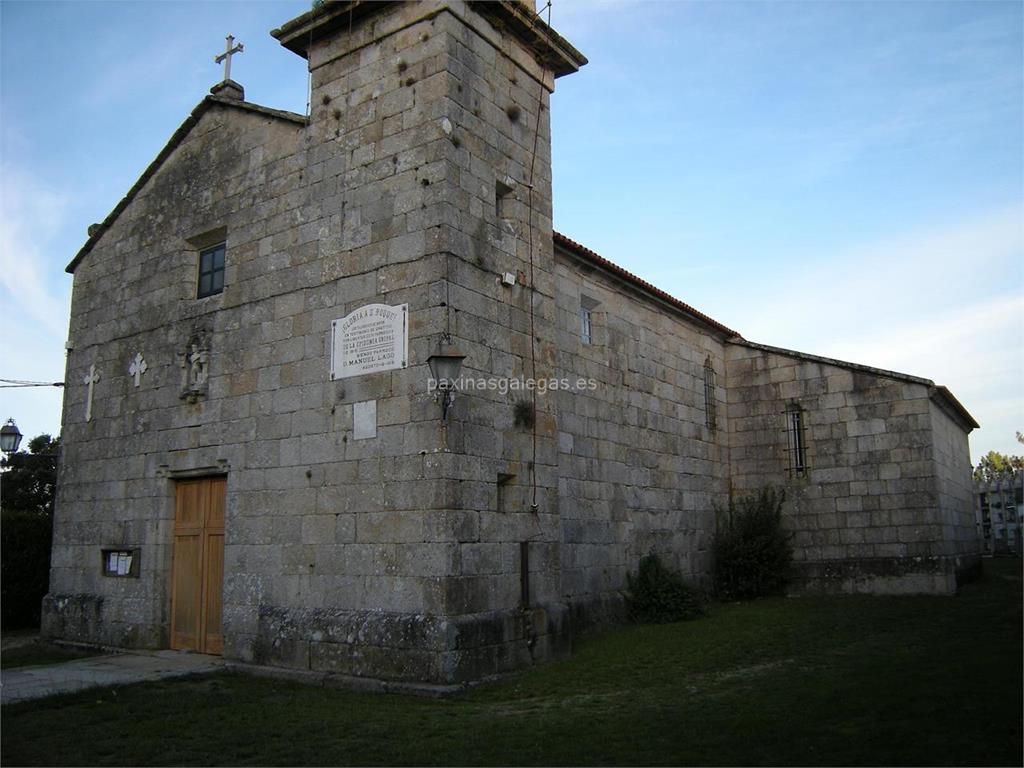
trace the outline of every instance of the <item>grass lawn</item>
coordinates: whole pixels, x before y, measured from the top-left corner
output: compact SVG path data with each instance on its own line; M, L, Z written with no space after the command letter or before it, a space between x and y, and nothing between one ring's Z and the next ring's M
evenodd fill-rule
M357 693L226 674L183 681L125 687L2 708L2 762L6 765L102 765L566 764L1022 765L1022 608L1020 560L986 561L987 576L953 597L842 597L784 598L717 606L710 618L675 625L626 627L583 643L574 656L446 700Z

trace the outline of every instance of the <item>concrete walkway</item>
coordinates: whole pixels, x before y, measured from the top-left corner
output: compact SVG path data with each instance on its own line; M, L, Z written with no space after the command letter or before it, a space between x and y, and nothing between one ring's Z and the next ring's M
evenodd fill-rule
M88 658L50 665L15 668L0 672L0 704L6 704L85 690L90 688L129 684L217 671L223 668L222 658L218 657L177 651L164 651L123 653Z

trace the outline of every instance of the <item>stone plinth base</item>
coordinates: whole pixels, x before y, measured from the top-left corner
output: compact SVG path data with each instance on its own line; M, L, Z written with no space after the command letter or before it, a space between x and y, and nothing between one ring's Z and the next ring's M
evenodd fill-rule
M796 563L797 577L791 592L796 593L904 594L925 594L946 595L955 593L960 585L976 578L981 574L981 555L955 557L866 558L829 561L813 561Z
M41 634L45 638L87 645L115 648L127 648L157 650L168 647L168 634L162 626L124 615L117 615L103 596L83 593L73 594L51 594L45 596L42 603Z
M314 673L318 675L386 681L407 681L444 686L457 685L505 673L570 652L569 607L557 604L529 609L450 617L369 611L294 609L270 606L260 607L256 635L227 635L224 656L238 663Z

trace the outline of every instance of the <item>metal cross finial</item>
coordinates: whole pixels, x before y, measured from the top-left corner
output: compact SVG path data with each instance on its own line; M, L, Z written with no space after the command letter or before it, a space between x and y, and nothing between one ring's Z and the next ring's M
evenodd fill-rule
M224 62L224 82L230 80L230 76L231 58L233 54L240 53L244 50L243 44L233 45L235 38L231 35L226 36L226 49L224 53L215 57L215 63L219 63Z

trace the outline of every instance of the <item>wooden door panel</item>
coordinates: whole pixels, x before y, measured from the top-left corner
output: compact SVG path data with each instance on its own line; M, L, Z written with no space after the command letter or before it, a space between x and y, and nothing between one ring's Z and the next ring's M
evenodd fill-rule
M205 526L210 529L216 529L223 530L224 524L225 491L226 483L224 478L213 478L208 483L208 491Z
M223 651L222 616L224 519L226 480L222 477L180 481L176 484L174 542L171 601L171 648L219 654Z
M202 481L182 481L177 484L177 492L175 516L175 529L189 528L194 529L203 527L204 518L208 504L208 495Z
M223 639L221 622L222 612L223 572L223 553L224 537L223 533L212 533L207 535L204 550L206 562L204 577L204 649L206 653L221 654L223 649Z
M172 574L172 649L200 650L202 537L200 533L191 534L175 535Z

